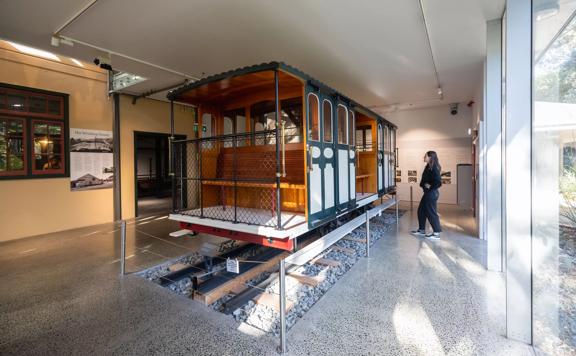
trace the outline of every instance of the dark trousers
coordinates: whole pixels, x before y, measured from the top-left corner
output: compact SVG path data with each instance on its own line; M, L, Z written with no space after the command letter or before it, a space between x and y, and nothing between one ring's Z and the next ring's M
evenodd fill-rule
M424 193L418 208L418 215L419 229L423 231L426 225L426 218L430 223L434 232L441 232L440 220L437 211L437 204L439 193L437 189Z

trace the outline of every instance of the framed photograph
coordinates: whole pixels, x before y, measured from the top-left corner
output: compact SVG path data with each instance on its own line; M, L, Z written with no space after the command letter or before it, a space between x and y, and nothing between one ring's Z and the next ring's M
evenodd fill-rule
M415 170L408 170L408 177L416 177L417 175L417 171Z

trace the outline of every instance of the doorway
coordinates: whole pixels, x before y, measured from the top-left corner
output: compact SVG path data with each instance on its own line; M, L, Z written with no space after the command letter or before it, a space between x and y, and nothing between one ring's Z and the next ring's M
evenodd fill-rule
M135 172L135 216L141 216L160 213L166 213L170 211L172 207L172 180L169 174L169 134L144 132L134 132ZM179 135L175 135L176 140L186 139L186 136Z
M473 166L470 164L457 164L457 204L462 207L469 209L473 209L474 201L474 178Z

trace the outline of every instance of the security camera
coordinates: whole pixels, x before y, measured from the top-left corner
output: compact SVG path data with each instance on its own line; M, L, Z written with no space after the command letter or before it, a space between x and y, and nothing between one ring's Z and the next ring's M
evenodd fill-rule
M112 67L108 58L102 57L99 56L99 57L94 58L93 63L103 69L111 71L112 69Z
M457 103L451 103L450 105L449 103L450 111L451 115L457 115L458 113L458 108L459 104Z

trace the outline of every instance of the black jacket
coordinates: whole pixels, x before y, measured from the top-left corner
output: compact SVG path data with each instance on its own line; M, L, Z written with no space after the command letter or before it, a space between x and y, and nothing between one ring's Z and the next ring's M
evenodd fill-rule
M440 170L437 168L431 169L427 164L422 174L422 177L420 181L420 185L425 193L435 190L441 187L442 184ZM425 186L425 184L430 184L430 188L428 190Z

